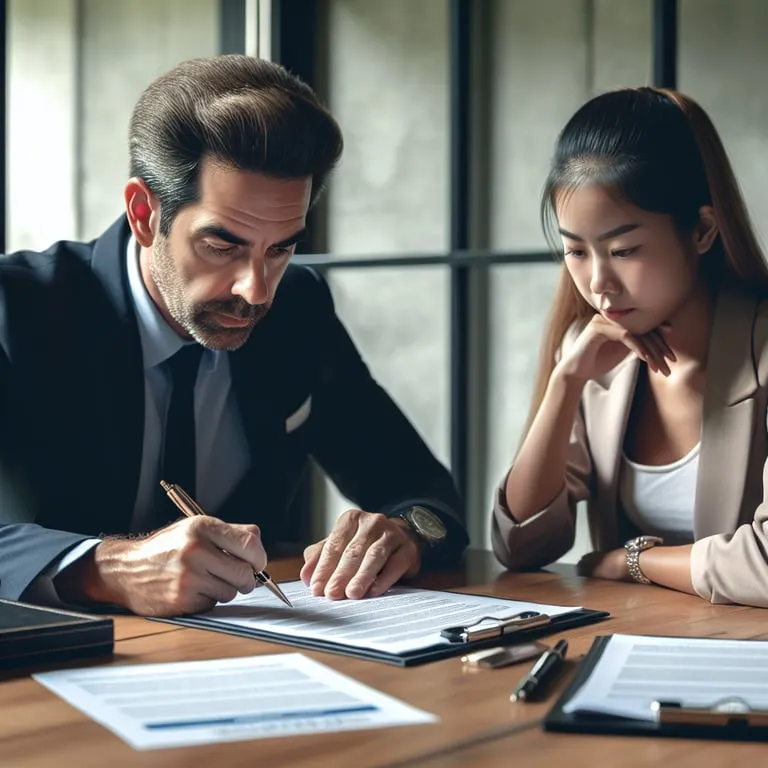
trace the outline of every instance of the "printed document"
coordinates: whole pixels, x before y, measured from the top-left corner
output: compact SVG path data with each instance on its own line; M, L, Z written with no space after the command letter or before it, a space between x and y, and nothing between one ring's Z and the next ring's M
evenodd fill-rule
M579 608L514 601L482 596L395 586L382 596L360 600L332 600L315 596L299 581L281 583L281 587L295 608L280 605L268 590L260 587L247 595L239 595L231 602L217 605L213 610L197 616L225 624L267 631L290 638L303 637L394 653L413 651L450 642L440 636L440 630L453 626L467 626L479 623L486 617L498 619L508 617L523 611L537 611L552 616L568 613Z
M563 708L566 713L591 713L615 715L640 720L654 721L654 715L650 708L652 701L670 701L693 707L709 707L723 699L740 696L752 709L768 709L768 642L761 641L635 636L618 634L611 637L589 678Z
M436 717L374 690L300 654L282 654L263 656L190 662L127 666L110 666L48 672L34 675L36 680L137 749L176 747L260 738L341 731L436 722Z

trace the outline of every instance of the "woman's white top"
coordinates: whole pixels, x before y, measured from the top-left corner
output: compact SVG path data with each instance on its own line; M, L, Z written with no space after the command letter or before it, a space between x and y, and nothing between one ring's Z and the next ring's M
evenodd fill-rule
M623 453L620 467L619 488L620 502L628 518L642 533L663 537L666 544L685 544L693 542L693 523L701 442L699 442L688 455L673 463L661 466L648 466L631 461Z

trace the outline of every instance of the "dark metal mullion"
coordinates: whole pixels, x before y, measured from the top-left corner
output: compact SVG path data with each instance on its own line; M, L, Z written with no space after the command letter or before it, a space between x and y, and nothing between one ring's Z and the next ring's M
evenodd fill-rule
M677 87L678 22L678 0L654 0L653 11L653 86L673 89Z
M450 0L449 43L450 99L450 246L452 252L469 250L470 245L471 198L470 193L470 142L471 18L471 0ZM450 373L450 402L451 468L459 493L466 498L469 476L468 450L469 440L469 329L470 323L469 290L469 267L459 262L451 262Z
M7 181L6 176L6 146L7 136L6 132L8 80L7 47L7 22L8 12L6 0L0 0L0 61L2 69L0 100L0 199L3 203L0 207L0 253L4 253L6 249L6 219L7 215L6 198Z
M321 269L378 268L406 268L426 266L447 266L455 269L462 268L475 268L496 265L523 265L543 263L557 264L551 252L513 253L478 250L433 254L419 253L350 258L341 259L330 254L301 254L293 258L294 263Z

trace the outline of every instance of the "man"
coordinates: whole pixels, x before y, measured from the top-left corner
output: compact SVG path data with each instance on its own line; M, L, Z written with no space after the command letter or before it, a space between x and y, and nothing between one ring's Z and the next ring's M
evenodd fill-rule
M360 508L345 512L327 538L307 548L301 576L315 594L337 599L379 595L402 576L415 574L423 563L453 562L467 544L453 483L395 404L373 380L336 315L327 286L314 271L288 263L304 231L306 215L341 154L340 129L308 87L276 65L243 55L185 62L152 83L137 102L130 125L131 176L124 189L125 215L93 243L59 242L43 253L16 253L0 262L0 597L83 605L98 603L123 606L145 616L200 611L254 588L254 570L264 569L268 549L282 538L291 496L308 457L313 455L341 490ZM160 488L161 479L184 486L211 516L182 519Z

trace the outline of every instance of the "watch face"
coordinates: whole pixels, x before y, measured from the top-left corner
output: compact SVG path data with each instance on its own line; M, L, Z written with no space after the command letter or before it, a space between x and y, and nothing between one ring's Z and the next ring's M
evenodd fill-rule
M415 506L408 513L411 520L421 535L430 540L435 541L440 541L445 538L447 532L445 527L441 520L431 512L423 508Z

